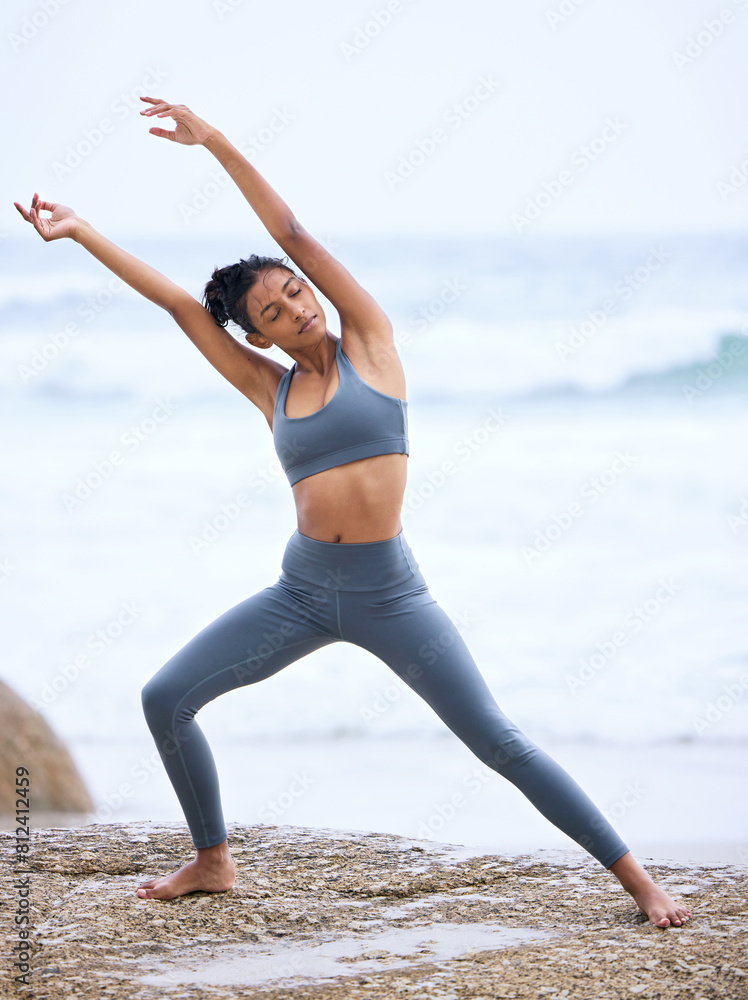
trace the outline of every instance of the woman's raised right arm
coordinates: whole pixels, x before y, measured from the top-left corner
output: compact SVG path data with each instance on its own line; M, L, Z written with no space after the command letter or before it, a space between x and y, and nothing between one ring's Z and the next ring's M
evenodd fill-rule
M259 407L271 424L275 390L279 377L286 370L280 364L241 344L225 329L217 324L208 310L184 289L147 264L110 241L68 207L40 200L35 192L29 212L16 201L15 206L26 221L30 222L46 242L68 237L74 240L132 288L168 312L213 366L233 385ZM40 211L51 212L51 217L41 217Z

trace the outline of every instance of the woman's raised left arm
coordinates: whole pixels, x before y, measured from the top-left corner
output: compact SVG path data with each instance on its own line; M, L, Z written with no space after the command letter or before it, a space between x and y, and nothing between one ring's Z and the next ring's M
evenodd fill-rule
M176 123L176 128L170 131L159 127L150 128L152 134L186 145L202 145L214 155L237 185L269 234L338 311L342 323L372 346L393 342L392 324L377 302L329 252L325 247L310 235L298 221L290 208L238 149L218 130L213 128L183 105L174 105L153 97L143 97L142 100L153 105L140 113L148 117L171 117Z

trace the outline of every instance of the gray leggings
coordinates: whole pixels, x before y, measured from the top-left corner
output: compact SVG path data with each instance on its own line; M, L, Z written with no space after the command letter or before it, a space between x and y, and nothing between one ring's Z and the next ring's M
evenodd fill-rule
M312 539L296 530L286 545L279 580L227 611L193 638L155 674L143 689L143 709L163 762L183 810L196 848L215 846L227 838L215 765L209 746L194 717L203 705L228 691L268 678L290 663L330 643L344 641L359 645L377 656L433 708L436 713L482 762L512 782L549 821L583 847L607 869L629 849L589 797L558 763L526 737L500 710L456 626L432 597L402 531L392 539L365 543L333 543Z

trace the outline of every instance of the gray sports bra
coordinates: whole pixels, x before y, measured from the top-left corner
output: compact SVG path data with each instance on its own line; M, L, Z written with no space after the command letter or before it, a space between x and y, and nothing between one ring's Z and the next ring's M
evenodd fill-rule
M339 385L334 395L321 409L304 417L290 418L285 415L285 405L291 379L296 367L295 363L280 379L276 392L273 421L273 437L275 449L291 486L305 477L360 459L385 454L400 453L409 454L407 419L407 401L378 391L361 379L342 348L341 339L337 337L336 354Z

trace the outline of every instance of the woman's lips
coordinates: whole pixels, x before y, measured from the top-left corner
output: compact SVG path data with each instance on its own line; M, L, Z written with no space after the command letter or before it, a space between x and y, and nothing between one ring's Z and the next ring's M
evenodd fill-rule
M300 332L306 332L314 323L316 319L316 315L312 317L301 327Z

